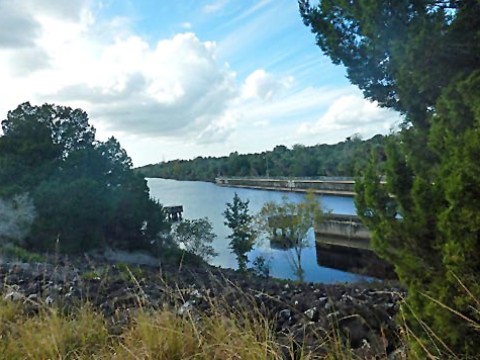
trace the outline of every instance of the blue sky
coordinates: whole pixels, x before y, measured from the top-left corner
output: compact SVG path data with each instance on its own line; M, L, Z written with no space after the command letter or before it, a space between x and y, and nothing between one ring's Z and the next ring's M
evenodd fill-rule
M0 0L0 45L1 117L24 101L40 104L46 102L84 108L88 112L100 139L115 135L133 159L135 166L178 158L227 155L234 151L244 153L268 150L277 145L336 143L357 132L365 139L379 133L387 133L399 123L400 118L397 114L364 100L360 91L350 85L341 66L334 66L315 44L314 35L302 23L295 0L65 0Z

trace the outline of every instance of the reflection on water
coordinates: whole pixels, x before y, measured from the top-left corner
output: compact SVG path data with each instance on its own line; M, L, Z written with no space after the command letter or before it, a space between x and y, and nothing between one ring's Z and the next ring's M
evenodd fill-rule
M151 195L166 206L183 205L184 209L184 218L191 219L206 217L212 222L217 238L213 245L219 255L211 261L212 265L230 268L237 268L237 262L235 256L228 247L230 230L224 225L223 213L227 202L232 202L235 191L242 200L250 200L249 207L251 214L258 213L262 206L269 201L281 201L283 196L287 196L289 201L300 202L304 199L304 194L236 188L221 187L211 183L160 179L148 179ZM286 279L298 279L300 274L305 281L330 283L335 282L349 282L359 280L359 275L334 269L327 266L320 266L317 262L317 254L313 229L307 234L306 247L301 249L300 253L294 248L284 249L272 246L270 240L265 238L259 239L254 248L248 255L249 265L259 256L263 256L270 265L270 274L274 277ZM329 196L320 196L321 202L324 208L335 213L346 214L356 214L352 198Z
M392 266L379 258L375 253L367 250L348 248L342 246L328 245L317 241L315 244L318 265L361 274L374 277L383 278L395 278L394 270Z

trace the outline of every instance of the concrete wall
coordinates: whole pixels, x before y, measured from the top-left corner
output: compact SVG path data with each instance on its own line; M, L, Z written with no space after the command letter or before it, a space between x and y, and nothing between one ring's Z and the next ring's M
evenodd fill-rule
M370 239L370 233L368 229L364 226L356 216L348 216L334 215L329 217L324 221L316 224L315 229L317 233L322 234L326 234L343 237L350 238L357 238Z
M325 221L315 224L316 241L321 243L346 247L370 250L370 237L371 235L368 229L361 223L359 218L355 216L331 214Z
M315 179L285 178L222 178L216 178L215 182L219 185L223 186L242 187L262 189L270 190L289 191L305 192L310 190L316 193L323 194L329 194L343 196L354 196L354 180L351 178L332 178L326 177Z

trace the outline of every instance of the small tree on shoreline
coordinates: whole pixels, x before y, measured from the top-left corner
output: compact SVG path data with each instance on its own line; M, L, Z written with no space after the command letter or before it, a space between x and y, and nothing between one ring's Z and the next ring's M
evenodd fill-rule
M320 204L313 193L307 193L303 202L297 203L289 201L284 196L282 203L272 202L266 202L258 214L257 225L261 231L265 232L271 237L270 240L277 239L284 244L286 248L293 249L293 253L289 251L287 254L292 255L288 260L296 276L302 281L304 280L304 270L302 267L302 253L304 248L308 247L308 232L314 224L323 220L324 214Z
M201 257L203 260L208 261L217 255L211 244L217 236L214 234L212 225L207 218L200 218L202 219L187 220L189 219L184 220L176 225L172 230L174 238L180 248L194 255Z
M246 254L253 249L255 238L255 234L252 227L253 218L249 213L249 200L242 201L236 192L235 194L232 203L226 203L227 207L223 214L225 218L224 224L232 230L232 234L227 237L231 240L229 246L237 257L239 268L242 271L246 270L248 261Z

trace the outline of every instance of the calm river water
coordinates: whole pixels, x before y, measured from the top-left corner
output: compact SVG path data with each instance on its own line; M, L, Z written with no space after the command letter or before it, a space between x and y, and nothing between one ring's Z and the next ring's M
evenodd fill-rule
M191 219L206 217L212 222L214 231L217 237L213 244L215 250L219 255L212 260L210 264L227 268L237 268L236 258L228 247L230 230L224 224L223 214L227 202L232 202L235 191L242 200L250 200L249 207L251 214L256 214L267 201L281 201L283 196L287 196L290 201L301 201L305 195L294 193L258 190L250 189L222 187L207 182L187 181L180 181L154 178L156 179L148 179L148 183L152 197L157 198L164 206L183 205L184 209L184 218ZM321 282L325 283L358 281L361 277L355 274L320 266L317 263L316 251L313 229L308 236L309 246L302 251L301 266L304 271L304 280L311 282ZM289 279L297 279L294 251L271 248L267 239L259 242L248 255L250 263L260 254L270 261L271 275L278 278ZM320 196L320 200L323 208L339 214L355 214L355 209L352 198L331 196Z

